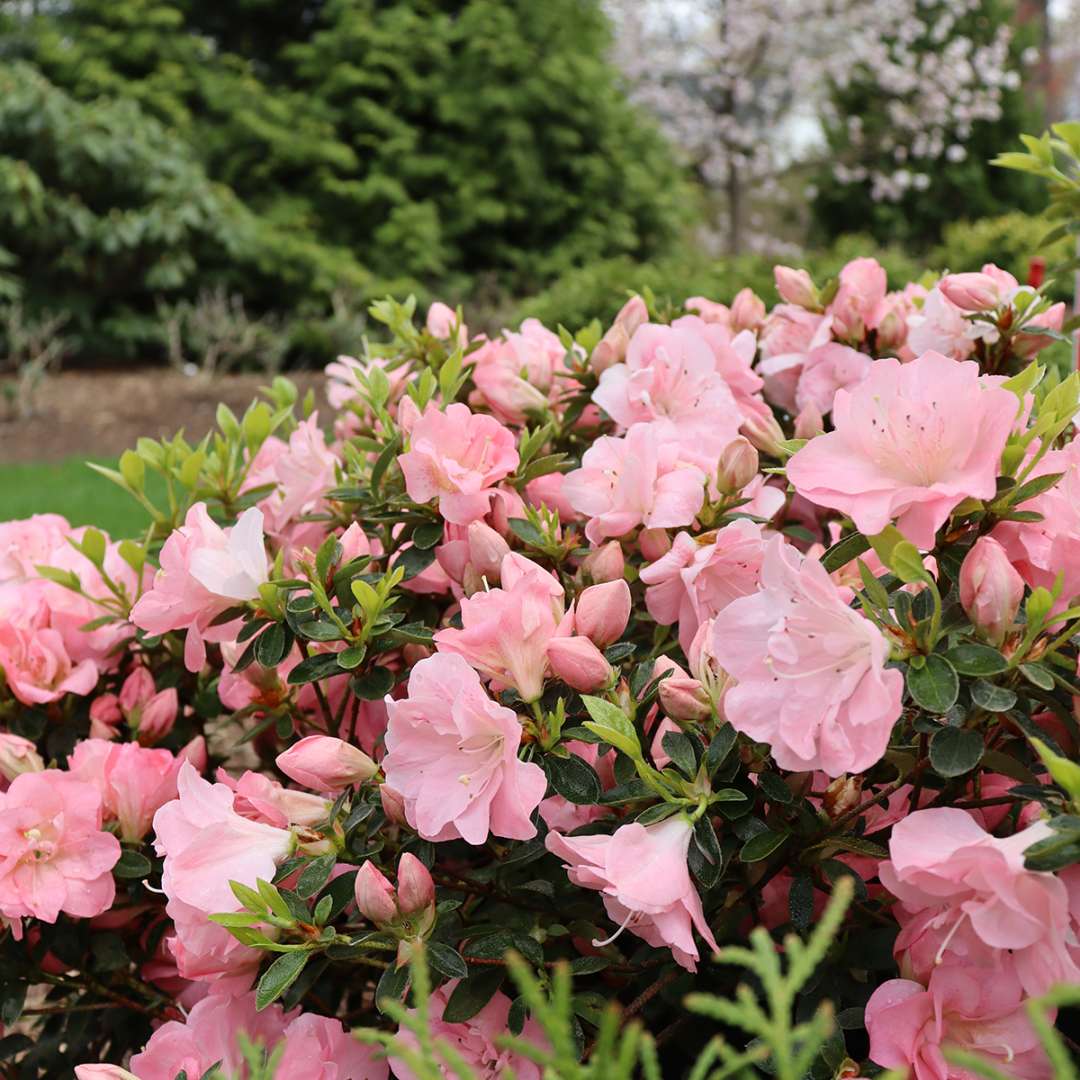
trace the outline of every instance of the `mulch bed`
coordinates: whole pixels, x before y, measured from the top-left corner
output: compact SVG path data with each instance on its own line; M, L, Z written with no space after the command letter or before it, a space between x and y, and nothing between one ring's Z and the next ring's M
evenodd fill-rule
M239 415L269 380L261 375L228 375L209 380L186 376L170 369L139 369L124 371L62 373L49 379L37 394L38 415L28 420L0 419L0 465L57 461L79 455L112 457L133 446L139 436L170 436L181 427L193 443L214 426L217 404L223 401ZM302 396L313 386L319 408L327 408L322 392L323 374L307 371L289 374Z

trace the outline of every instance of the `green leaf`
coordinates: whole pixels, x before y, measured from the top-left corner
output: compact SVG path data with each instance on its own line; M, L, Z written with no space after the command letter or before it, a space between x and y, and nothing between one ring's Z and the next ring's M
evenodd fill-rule
M742 847L739 853L740 860L745 863L750 863L760 861L766 858L778 849L787 839L790 834L786 832L780 832L767 829L750 838Z
M985 676L999 673L1007 669L1008 663L998 650L984 645L969 643L963 643L947 651L944 655L960 675Z
M287 680L290 685L302 685L340 674L342 670L339 665L337 655L333 653L321 653L306 658L290 671Z
M350 687L355 695L363 700L381 700L393 689L395 678L393 671L385 667L374 667L369 671L350 680Z
M292 636L282 623L271 623L255 640L254 651L256 660L262 667L272 669L281 663L292 644Z
M947 712L956 702L959 692L959 680L956 671L952 665L943 655L934 653L924 658L924 664L917 665L918 657L913 658L908 667L907 676L907 686L910 694L915 703L930 713L939 714Z
M412 542L414 546L422 550L427 550L436 546L442 540L444 532L443 522L430 522L416 526L412 534Z
M1055 753L1042 740L1032 737L1031 741L1054 782L1065 791L1076 805L1080 807L1080 764Z
M594 770L578 756L572 754L565 758L549 754L545 759L545 765L552 788L569 802L580 805L589 805L599 802L602 792L600 780Z
M890 567L899 578L907 584L918 583L933 584L933 578L925 568L917 547L905 540L895 544L892 549Z
M443 1011L442 1020L448 1023L462 1023L471 1019L485 1007L499 989L505 977L505 971L501 966L482 970L461 981L450 996Z
M435 549L423 549L414 545L403 551L395 558L393 566L404 568L406 580L416 577L431 565L435 560Z
M623 711L613 704L598 697L583 695L582 700L592 720L583 724L610 745L636 760L642 758L642 753L636 730Z
M533 547L542 548L547 544L544 535L534 524L526 519L513 518L508 520L509 527L521 540Z
M299 897L307 899L313 896L321 890L325 884L337 861L336 853L331 853L319 857L309 862L300 875L296 887L296 892Z
M821 557L821 562L825 569L831 573L839 569L871 548L870 540L861 533L853 533L832 545Z
M379 980L375 991L376 1008L381 1012L385 1013L384 1003L388 1001L400 1001L404 996L409 984L410 969L407 964L398 969L392 964L385 969Z
M975 705L990 712L1005 712L1012 708L1017 702L1017 695L1012 691L1006 688L997 686L980 679L973 682L969 688L972 700Z
M940 777L949 778L964 775L976 767L981 759L985 748L983 737L979 732L955 727L943 727L932 736L929 747L930 763Z
M295 951L281 954L267 969L258 982L255 1000L257 1010L261 1011L278 998L299 976L311 955L310 951Z
M458 952L449 945L439 942L429 942L426 948L427 957L432 968L440 974L449 979L468 979L469 970L464 960Z
M1029 663L1020 665L1020 671L1029 682L1041 689L1047 691L1053 690L1055 684L1053 677L1047 668L1039 664Z
M112 870L114 876L123 879L139 879L144 878L151 873L153 867L149 858L139 852L126 848L122 851L119 859Z
M697 769L697 762L692 742L683 732L667 732L662 739L662 748L679 770L688 778L693 778Z

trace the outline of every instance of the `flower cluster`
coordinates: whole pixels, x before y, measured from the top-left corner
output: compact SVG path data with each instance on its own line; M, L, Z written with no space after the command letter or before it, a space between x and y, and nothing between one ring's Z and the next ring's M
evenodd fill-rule
M0 1047L24 1074L153 1080L210 1075L359 1080L457 1075L540 1077L551 1054L603 1052L605 998L667 1029L694 980L746 1003L712 955L757 928L806 931L838 879L853 879L858 900L802 1009L826 994L852 1020L830 1041L822 1069L905 1068L918 1080L967 1077L954 1053L981 1053L1018 1078L1051 1075L1037 1024L1051 1024L1054 987L1080 982L1080 781L1076 767L1080 591L1080 444L1072 438L1080 378L1049 372L1037 355L1061 330L1064 312L993 266L892 292L873 259L855 259L829 284L778 266L776 307L743 290L730 306L698 296L672 312L633 296L610 326L556 334L532 320L495 338L471 333L460 313L436 304L417 328L413 302L374 305L388 339L327 369L328 417L280 379L240 417L222 407L216 433L202 442L143 440L110 475L152 515L143 541L117 541L49 514L0 526L0 949L0 1015L16 1028ZM558 997L556 971L574 972L575 1037L542 1026L536 999L504 986L511 951ZM715 1031L702 1026L660 1050L673 1077ZM719 1034L737 1041L736 1012L718 1012Z

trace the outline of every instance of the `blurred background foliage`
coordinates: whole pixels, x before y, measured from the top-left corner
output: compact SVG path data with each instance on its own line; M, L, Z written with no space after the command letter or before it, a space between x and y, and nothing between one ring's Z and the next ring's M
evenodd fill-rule
M1025 83L1007 93L999 117L972 125L964 162L940 162L930 191L884 205L799 163L786 181L811 216L777 214L773 235L751 253L724 254L703 240L717 205L656 114L633 101L632 73L616 66L611 8L591 0L0 0L0 304L19 302L29 318L61 312L67 363L201 361L183 327L209 324L222 305L241 312L259 348L233 350L232 363L314 365L355 344L370 299L391 292L469 303L470 325L490 330L529 313L570 327L613 314L630 288L648 287L675 300L697 294L726 299L747 283L772 300L771 265L781 257L826 277L853 255L875 252L899 284L931 265L967 270L991 259L1023 276L1043 225L1019 212L1040 205L1021 176L988 170L985 159L1040 123L1038 93ZM855 79L833 94L822 150L830 160L850 156L841 119L858 116L863 131L887 123L882 104ZM979 0L979 33L1017 16L1011 0ZM1012 38L1018 65L1035 29Z

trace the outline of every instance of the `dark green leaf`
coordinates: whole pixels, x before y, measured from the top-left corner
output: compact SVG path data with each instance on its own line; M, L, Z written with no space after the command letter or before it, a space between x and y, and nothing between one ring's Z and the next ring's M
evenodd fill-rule
M444 533L444 527L442 522L429 522L416 527L412 534L412 542L415 547L425 550L435 547L442 540Z
M984 741L982 735L975 731L950 727L943 727L930 739L929 752L931 765L940 777L951 778L965 774L978 765L984 750Z
M683 732L667 732L662 739L662 746L664 751L680 771L688 778L693 778L697 769L697 762L692 742Z
M435 560L435 554L434 549L423 549L415 546L411 546L396 557L393 565L402 567L405 572L405 580L414 578L430 566Z
M546 543L544 535L536 526L526 519L513 518L508 521L510 529L522 540L530 546L543 548Z
M750 838L742 847L739 853L740 860L745 863L757 862L766 858L778 849L787 839L790 834L767 829Z
M292 644L292 634L286 628L284 624L275 622L270 624L255 640L255 659L262 666L266 668L274 668L281 663Z
M1005 712L1012 708L1017 702L1017 695L1012 691L1006 688L997 686L983 680L975 680L969 688L973 703L979 707L991 712Z
M1032 663L1020 664L1020 670L1027 680L1039 688L1046 691L1053 690L1055 684L1053 677L1047 668L1039 664Z
M959 689L959 681L956 671L948 660L943 656L935 653L923 658L925 662L921 666L917 664L918 657L912 659L908 666L907 677L908 690L915 703L927 711L936 714L946 713L957 700Z
M392 964L385 969L376 987L376 1007L380 1012L384 1012L383 1003L388 1000L393 1001L400 1001L404 996L409 984L410 969L408 965L403 965L399 970Z
M731 725L726 724L717 730L709 744L705 758L706 769L711 777L725 760L737 741L737 733Z
M439 942L430 942L427 947L427 954L431 967L440 974L449 979L464 979L468 977L469 969L459 953L449 945Z
M988 676L1007 670L1008 663L998 650L984 645L969 643L964 643L949 650L945 656L959 674L975 676Z
M786 805L793 803L794 797L790 789L780 776L774 773L762 772L757 775L759 788L770 803L775 803Z
M395 678L393 671L385 667L375 667L365 673L352 678L349 685L355 695L362 700L381 700L393 689Z
M868 538L859 533L853 533L834 544L827 550L821 558L821 563L829 573L839 569L869 549L871 545Z
M257 1010L264 1009L279 997L295 980L300 974L312 953L306 951L295 951L280 954L262 975L257 985L255 1001Z
M115 877L123 879L139 879L144 878L152 871L152 864L149 858L139 852L129 849L124 849L121 853L120 858L113 868L113 873Z
M340 674L342 670L338 664L336 653L319 653L304 659L294 668L290 672L287 680L290 685L301 685L317 681Z
M451 995L443 1011L442 1020L448 1023L462 1023L472 1018L484 1008L499 989L505 977L505 970L499 966L481 970L460 982Z
M552 788L569 802L581 805L589 805L599 802L602 792L600 780L594 770L578 756L572 754L565 758L549 755L545 758L545 765Z
M296 887L296 892L299 897L307 899L315 895L323 888L331 872L336 864L336 854L332 853L317 857L309 862L300 875Z
M814 896L814 889L811 877L805 873L799 873L794 876L790 887L788 901L789 917L793 927L800 933L805 933L809 928L813 920Z

